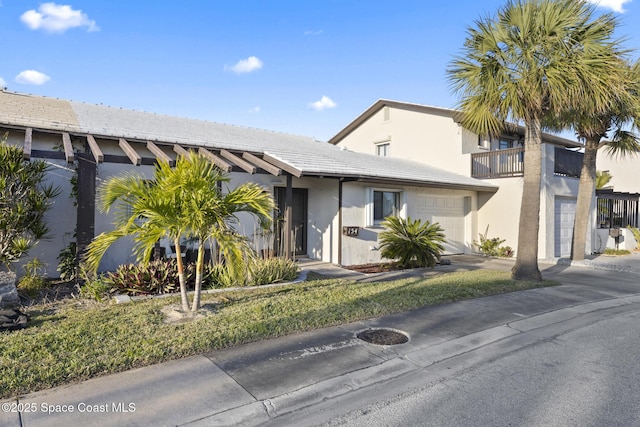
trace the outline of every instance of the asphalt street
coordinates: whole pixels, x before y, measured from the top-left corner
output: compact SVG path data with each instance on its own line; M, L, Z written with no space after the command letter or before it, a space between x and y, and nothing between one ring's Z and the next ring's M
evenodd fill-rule
M536 332L539 338L532 344L502 355L429 385L365 407L346 416L332 420L328 425L342 425L352 427L401 426L640 426L640 366L637 362L640 335L638 331L640 308L634 306L623 309L612 309L588 314L575 325L554 325Z

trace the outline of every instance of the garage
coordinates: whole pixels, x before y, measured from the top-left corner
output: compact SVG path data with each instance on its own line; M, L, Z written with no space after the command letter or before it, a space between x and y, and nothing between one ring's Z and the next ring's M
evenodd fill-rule
M573 230L576 208L576 198L556 197L555 202L554 252L554 257L569 257L571 253Z
M433 223L438 222L443 229L446 237L445 250L445 254L457 254L464 253L465 245L465 197L455 197L424 195L419 195L417 202L417 213L419 218L423 220L427 220Z

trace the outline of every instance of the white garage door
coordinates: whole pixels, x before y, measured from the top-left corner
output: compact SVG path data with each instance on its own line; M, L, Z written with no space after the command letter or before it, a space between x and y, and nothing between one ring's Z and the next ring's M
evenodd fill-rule
M446 237L445 250L445 254L455 254L464 253L465 243L465 206L464 197L456 197L434 196L421 195L418 199L417 208L417 212L420 219L429 221L432 223L438 222L443 229Z
M555 220L554 255L557 257L569 257L571 254L572 238L575 215L576 207L576 199L560 197L556 197L555 202Z

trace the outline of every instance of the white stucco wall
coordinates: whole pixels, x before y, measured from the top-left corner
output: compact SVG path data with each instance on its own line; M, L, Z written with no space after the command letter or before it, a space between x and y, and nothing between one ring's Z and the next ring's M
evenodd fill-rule
M640 166L640 155L638 155L622 159L618 158L612 158L606 155L606 151L600 150L597 157L597 170L602 171L608 170L613 178L608 185L613 187L614 191L619 192L640 193L640 180L638 173Z
M342 265L356 265L386 261L381 258L378 241L378 235L384 228L377 226L366 226L366 196L368 188L384 189L382 187L360 183L344 183L343 188L343 205L342 209L343 219L342 226L361 226L358 237L342 236ZM395 186L384 188L385 190L402 191L404 205L401 215L404 217L408 216L414 219L422 219L417 202L421 196L436 196L458 198L468 198L469 203L464 215L464 233L465 253L471 253L473 235L477 233L477 222L476 213L477 197L475 191L451 190L446 190L434 188L410 187Z
M389 107L389 120L385 120L384 107L371 117L343 139L338 145L353 151L371 154L376 154L376 143L389 142L390 146L389 156L417 161L468 176L470 172L470 147L474 140L477 147L477 138L464 129L449 116L434 113L430 114ZM463 134L466 142L464 154L462 144Z

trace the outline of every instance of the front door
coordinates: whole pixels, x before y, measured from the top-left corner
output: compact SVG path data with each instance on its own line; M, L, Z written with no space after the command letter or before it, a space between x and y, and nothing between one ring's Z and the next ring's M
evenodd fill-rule
M308 190L301 188L293 188L292 220L294 255L307 255L307 235L306 231ZM275 249L278 254L282 253L284 249L284 223L286 192L286 188L282 187L275 187L275 196L278 209L275 224L276 228Z

